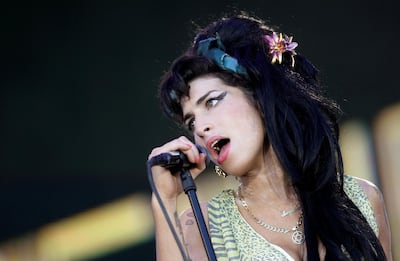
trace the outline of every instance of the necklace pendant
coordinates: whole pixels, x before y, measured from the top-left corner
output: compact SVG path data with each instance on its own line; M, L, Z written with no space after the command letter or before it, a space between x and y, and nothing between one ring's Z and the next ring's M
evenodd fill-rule
M285 217L289 215L291 212L289 211L282 210L281 213L281 217Z
M285 217L295 212L301 208L298 206L293 209L286 211L287 210L282 210L281 213L281 217Z
M303 232L298 230L297 230L295 231L294 231L292 235L292 239L293 243L298 244L296 245L300 245L303 244L305 240L305 236Z

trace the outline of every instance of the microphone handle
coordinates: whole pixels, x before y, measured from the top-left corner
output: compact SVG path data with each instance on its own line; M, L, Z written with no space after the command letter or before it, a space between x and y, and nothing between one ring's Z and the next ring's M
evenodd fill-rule
M170 170L173 175L175 175L178 171L182 169L182 168L189 169L196 166L196 164L194 163L189 162L186 155L180 151L174 151L170 152L162 153L153 157L149 160L151 166L155 166L156 165L161 166ZM207 155L206 160L206 161L207 166L209 162L209 157L206 149L198 145L196 145L196 146L200 153L203 153Z

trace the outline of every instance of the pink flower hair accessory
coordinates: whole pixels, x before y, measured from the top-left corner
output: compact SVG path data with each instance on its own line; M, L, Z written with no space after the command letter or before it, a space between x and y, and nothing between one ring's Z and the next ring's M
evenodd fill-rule
M268 44L269 48L269 52L272 56L272 64L274 64L277 60L281 65L282 61L282 57L283 53L287 52L290 53L292 60L292 67L294 67L294 57L296 53L294 49L298 46L298 42L292 42L292 37L289 37L285 35L282 35L282 33L279 33L279 35L275 32L273 32L272 35L265 35L263 36L263 40Z

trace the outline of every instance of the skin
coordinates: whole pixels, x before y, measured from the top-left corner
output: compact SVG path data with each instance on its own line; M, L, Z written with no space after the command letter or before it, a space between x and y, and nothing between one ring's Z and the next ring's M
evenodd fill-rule
M205 147L209 150L212 160L231 175L237 177L241 183L241 192L253 214L267 223L280 227L293 227L300 215L300 210L284 218L280 216L279 210L293 209L299 202L291 186L290 181L279 162L272 148L263 148L264 134L263 123L260 113L239 88L226 85L220 79L210 76L202 76L191 81L189 97L183 98L181 103L185 122L193 133L195 143ZM177 219L177 197L182 191L179 175L174 176L170 174L168 170L155 165L152 169L155 182L167 210L192 260L208 260L191 208L185 212ZM153 196L152 205L156 231L156 242L157 260L176 260L180 255L178 248L157 202ZM269 231L257 224L247 211L242 206L237 196L236 202L240 212L245 220L265 239L279 246L296 260L306 260L305 244L295 245L288 234L277 233ZM379 237L390 260L390 232L382 197L378 188L371 183L360 179L360 183L366 192L372 204L380 231ZM161 153L179 150L186 154L188 160L197 165L190 172L195 179L205 168L205 155L199 153L194 144L187 138L182 136L152 150L149 158ZM229 138L229 143L223 157L218 156L213 150L210 145L212 141L220 138ZM201 205L206 223L208 225L207 204L203 202ZM324 258L325 248L320 244L320 258Z
M391 248L391 235L388 217L386 211L384 199L382 193L378 187L370 181L359 178L355 178L364 190L372 206L377 224L378 225L379 233L378 237L381 243L387 257L387 260L393 260Z

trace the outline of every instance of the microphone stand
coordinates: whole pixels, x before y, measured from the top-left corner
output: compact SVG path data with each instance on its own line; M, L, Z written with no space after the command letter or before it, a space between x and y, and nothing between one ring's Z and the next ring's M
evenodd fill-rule
M186 168L182 167L180 175L184 192L188 195L189 200L196 220L202 239L207 255L209 260L213 261L217 261L208 232L204 219L196 193L196 186L192 177L190 173Z

